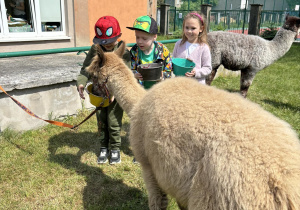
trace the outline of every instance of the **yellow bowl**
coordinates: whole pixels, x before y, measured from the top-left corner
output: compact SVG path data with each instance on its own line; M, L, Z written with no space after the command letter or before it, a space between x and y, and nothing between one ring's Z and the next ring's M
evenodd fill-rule
M86 90L89 96L90 102L93 105L97 107L99 107L103 101L104 100L103 106L100 107L107 107L109 104L109 100L110 99L106 98L92 94L92 84L89 84L86 88Z

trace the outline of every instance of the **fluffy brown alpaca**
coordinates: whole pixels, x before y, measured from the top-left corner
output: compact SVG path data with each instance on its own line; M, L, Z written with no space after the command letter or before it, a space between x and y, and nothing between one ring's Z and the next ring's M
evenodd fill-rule
M246 97L249 88L256 74L256 73L270 65L287 53L297 35L300 27L300 18L291 16L286 16L285 22L282 28L277 33L273 40L271 41L266 40L258 36L240 34L229 32L217 31L208 33L208 42L211 48L212 60L212 67L213 69L211 73L206 79L206 82L209 86L213 80L220 65L223 65L226 69L234 71L241 70L240 90L242 95Z
M120 58L124 50L125 44L115 53L103 53L100 48L91 65L88 69L89 73L98 76L100 83L107 82L108 88L131 118L130 127L130 141L134 155L141 165L148 194L149 207L151 210L166 209L168 204L167 193L175 198L181 209L226 210L244 209L249 210L265 209L280 210L295 210L300 209L300 146L298 136L287 123L277 118L256 104L249 101L236 94L231 93L201 84L189 78L173 78L154 85L147 93L136 81L133 75Z

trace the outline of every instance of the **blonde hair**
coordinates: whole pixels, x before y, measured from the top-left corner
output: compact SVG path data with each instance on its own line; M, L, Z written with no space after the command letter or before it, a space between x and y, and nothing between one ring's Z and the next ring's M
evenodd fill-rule
M184 44L187 40L187 38L184 33L185 23L187 19L193 18L198 20L200 27L202 30L203 31L199 33L197 41L200 44L204 44L202 43L208 44L207 39L207 34L206 23L203 17L203 14L202 16L196 12L190 12L192 13L188 13L184 18L183 23L183 33L182 38L181 45Z

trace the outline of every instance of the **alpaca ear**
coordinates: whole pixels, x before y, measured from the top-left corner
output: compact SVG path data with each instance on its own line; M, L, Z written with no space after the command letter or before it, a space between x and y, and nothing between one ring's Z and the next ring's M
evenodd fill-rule
M285 19L286 22L289 16L289 13L287 13Z
M95 50L95 54L89 66L87 67L86 68L87 72L96 76L98 76L97 75L101 68L102 67L104 66L106 58L105 57L103 50L102 50L100 45L96 44L97 45L93 45L93 46Z
M120 58L122 58L125 51L126 43L124 42L123 41L119 47L115 52Z
M100 67L104 66L105 60L104 52L103 51L100 45L97 44L96 47L96 53L99 59L99 67Z

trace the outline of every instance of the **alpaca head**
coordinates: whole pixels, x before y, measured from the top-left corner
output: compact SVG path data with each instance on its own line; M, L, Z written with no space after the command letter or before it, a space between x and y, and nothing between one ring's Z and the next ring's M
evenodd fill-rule
M286 15L285 24L284 22L283 28L289 30L290 30L297 33L295 38L297 38L298 33L299 35L300 25L300 18L293 16Z
M98 78L99 85L105 82L107 82L106 81L109 76L109 75L114 73L113 71L117 70L115 67L122 63L122 57L125 51L126 44L123 41L120 46L116 51L112 52L104 52L100 46L99 44L95 45L96 51L95 55L92 60L91 64L86 68L86 70L90 75Z

